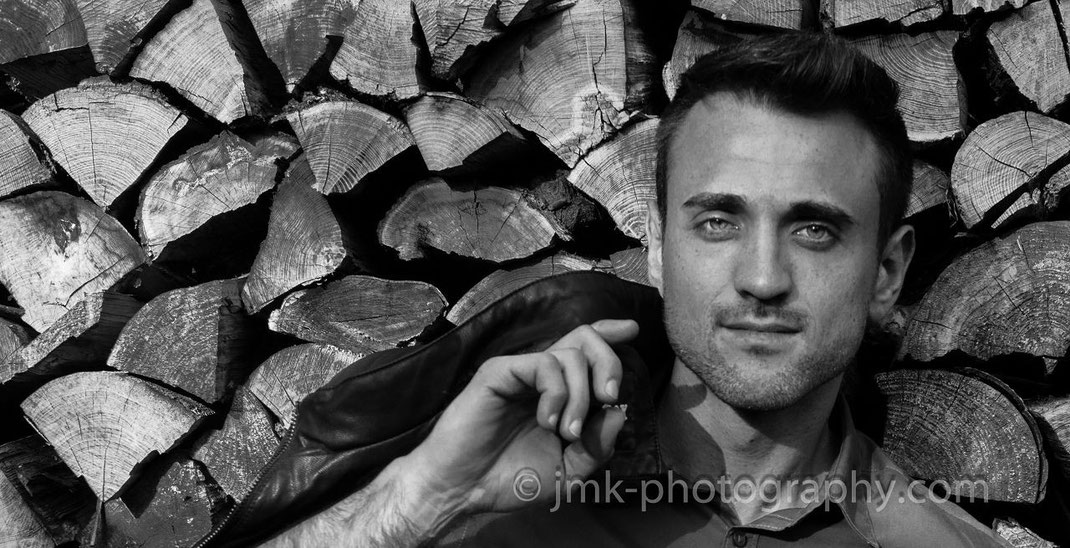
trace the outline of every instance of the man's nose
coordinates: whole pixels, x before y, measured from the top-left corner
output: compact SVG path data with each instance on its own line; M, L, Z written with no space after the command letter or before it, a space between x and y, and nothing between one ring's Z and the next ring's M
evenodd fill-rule
M758 230L744 239L745 244L738 257L735 272L735 283L737 291L742 295L751 297L760 301L777 301L785 299L791 292L793 287L792 273L775 230Z

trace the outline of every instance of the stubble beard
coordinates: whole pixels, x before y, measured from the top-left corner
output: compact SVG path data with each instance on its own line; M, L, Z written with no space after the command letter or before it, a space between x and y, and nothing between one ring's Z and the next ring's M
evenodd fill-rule
M704 325L690 320L667 303L663 315L670 344L679 360L690 370L721 400L735 409L754 412L780 410L795 404L812 391L845 371L854 358L859 342L850 340L829 341L816 351L797 356L751 354L741 359L731 361L716 347L714 335L715 324L711 313Z

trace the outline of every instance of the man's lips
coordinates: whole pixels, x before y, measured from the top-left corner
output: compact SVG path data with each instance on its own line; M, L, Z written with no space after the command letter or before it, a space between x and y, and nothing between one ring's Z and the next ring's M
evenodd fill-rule
M743 320L741 321L728 321L721 324L723 328L739 331L745 331L758 333L781 334L793 334L802 331L798 326L791 324L779 322Z

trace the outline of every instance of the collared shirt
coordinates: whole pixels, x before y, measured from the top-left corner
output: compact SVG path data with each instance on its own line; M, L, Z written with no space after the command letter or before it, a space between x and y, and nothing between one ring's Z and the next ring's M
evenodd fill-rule
M654 459L648 459L635 477L616 478L608 471L597 472L567 501L567 489L554 482L558 499L549 506L538 506L512 513L487 513L462 518L449 527L434 545L446 547L571 546L728 547L834 546L921 547L1012 546L955 504L936 497L923 485L912 481L870 438L856 429L847 404L840 395L832 414L831 425L840 441L838 453L827 473L814 478L803 478L794 486L802 504L769 511L745 525L738 524L717 495L729 496L729 486L712 479L689 481L674 474L661 457L661 449L653 443Z

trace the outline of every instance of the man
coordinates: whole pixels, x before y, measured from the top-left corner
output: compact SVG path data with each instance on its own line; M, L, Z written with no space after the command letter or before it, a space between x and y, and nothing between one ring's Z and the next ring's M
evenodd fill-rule
M622 365L615 349L638 336L636 322L605 319L574 330L544 350L488 359L438 419L427 438L410 453L393 460L366 488L272 540L272 545L409 546L430 540L449 546L551 545L772 546L787 544L874 546L1001 546L1000 539L953 504L928 501L867 437L855 430L839 389L869 324L880 322L896 302L914 247L912 228L900 224L911 179L909 144L896 108L897 88L884 71L832 37L790 34L747 41L700 59L688 73L660 125L657 201L648 218L650 282L664 297L664 325L676 359L656 410L656 468L674 473L677 502L634 500L638 496L653 498L646 484L625 503L568 500L568 480L588 478L611 459L625 415L615 404L622 384ZM829 479L850 480L848 497L826 490L808 498L800 485L830 485Z

